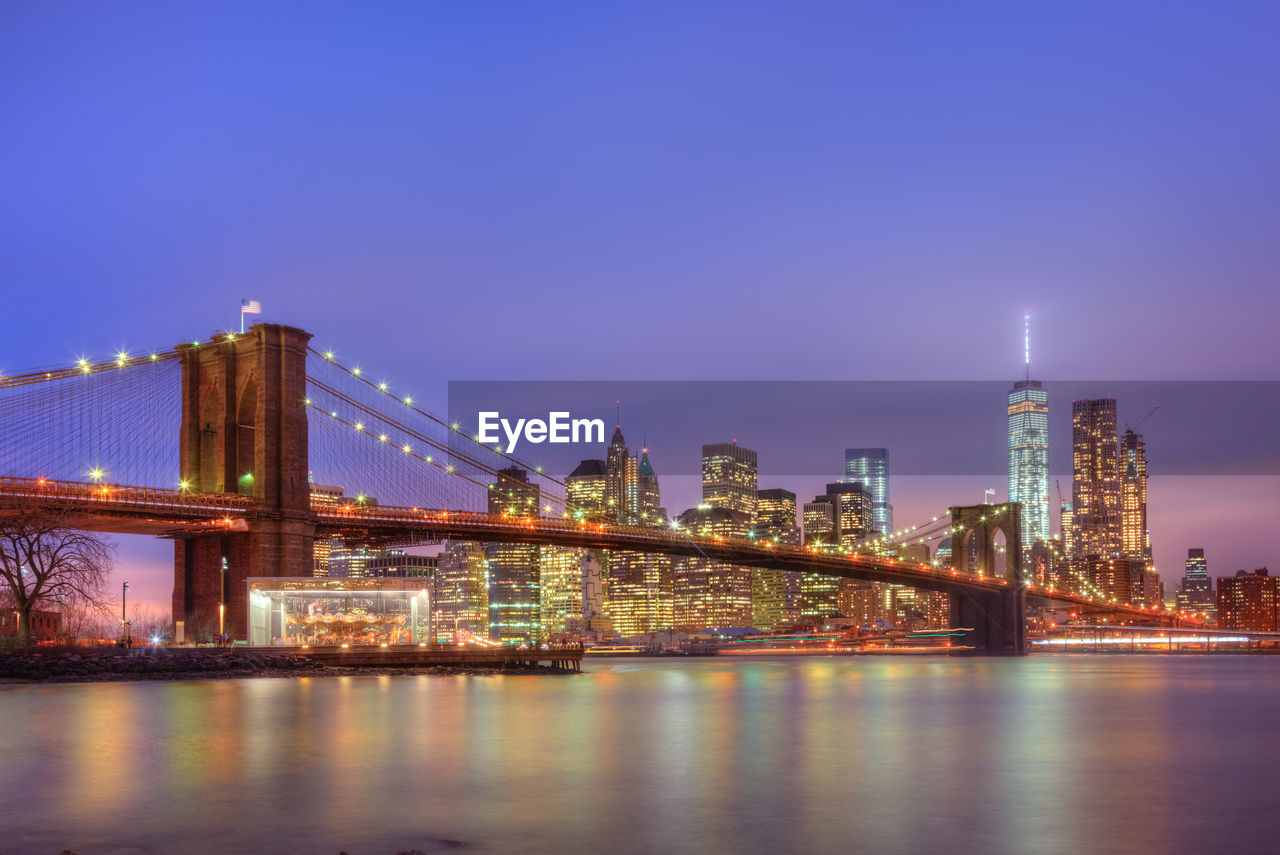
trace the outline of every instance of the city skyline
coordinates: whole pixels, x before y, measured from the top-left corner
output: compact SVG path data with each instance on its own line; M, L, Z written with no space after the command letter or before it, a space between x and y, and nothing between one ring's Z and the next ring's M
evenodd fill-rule
M0 272L8 321L0 358L0 749L14 786L0 792L0 850L23 852L288 852L737 853L1271 852L1277 845L1272 795L1280 738L1266 713L1280 697L1280 360L1280 223L1279 3L885 3L842 0L611 4L460 4L327 0L96 3L0 2Z
M819 42L831 53L785 50L811 98L735 73L735 47L699 35L725 8L691 17L658 9L616 31L574 21L579 57L609 71L584 90L562 88L580 66L565 56L528 77L530 19L483 21L471 10L405 10L372 26L386 37L354 48L364 59L336 74L322 45L346 38L354 13L334 10L270 37L242 9L204 52L168 52L159 33L202 31L187 9L160 21L132 10L114 12L6 9L13 118L30 132L0 141L11 174L0 218L14 317L59 317L53 329L14 325L0 372L158 346L238 326L240 299L259 300L262 316L317 331L318 342L443 409L445 382L493 377L782 380L990 378L1007 388L1024 348L1008 331L1029 311L1036 326L1036 374L1050 389L1069 378L1098 378L1088 396L1126 393L1105 388L1111 380L1275 380L1280 348L1268 327L1280 301L1268 278L1277 261L1275 244L1257 229L1279 184L1260 57L1273 12L1261 8L1207 21L1187 8L1168 8L1161 23L1172 40L1135 43L1121 34L1147 22L1136 10L1111 9L1114 27L1102 30L1043 11L1017 22L989 13L954 18L943 31L917 31L899 11L823 10L820 32L788 19L779 31L747 15L742 25L756 47ZM1278 563L1274 544L1256 534L1280 492L1276 476L1199 479L1161 473L1172 449L1152 447L1151 531L1193 533L1155 538L1157 566L1168 576L1187 546L1204 544L1228 570ZM625 419L650 436L672 510L688 506L697 484L676 461L697 445L737 434L772 461L779 453L743 424L678 443L645 429L626 404ZM1004 462L919 490L895 447L895 503L904 520L935 512L930 495L975 496L1004 484ZM483 31L502 45L490 75L414 95L461 58L445 34ZM530 329L557 330L572 316L572 335L541 335L536 352L476 344L471 324L516 306ZM1229 80L1231 93L1205 122L1170 100L1137 98L1158 68L1163 91L1196 91ZM166 576L165 545L126 539L120 564L142 589ZM909 58L921 49L948 65L955 111L906 110L900 104L936 103L940 84ZM642 71L627 65L625 45L659 35L674 51L669 63ZM530 127L507 111L512 80L532 110L549 109L532 151L520 148ZM761 473L807 500L839 473ZM1131 80L1127 86L1083 86L1072 57L1080 39L1095 47L1089 80ZM767 313L737 295L786 287L805 299L779 300ZM274 105L297 96L346 117L336 134L326 111L280 113ZM829 446L833 469L843 446L897 444L858 429ZM1208 531L1189 494L1236 510ZM1178 428L1163 412L1146 434L1151 444L1170 441ZM80 143L82 128L104 128L111 157ZM921 139L941 140L942 161L921 170ZM845 305L893 323L848 323L847 313L813 308ZM1214 61L1187 63L1178 38L1195 39ZM664 134L673 108L688 131L677 149ZM790 129L832 144L798 153ZM837 356L814 358L815 341L842 341ZM1030 64L1030 74L992 76L1001 63ZM471 117L441 135L434 115ZM762 110L737 112L730 106L763 94ZM1222 138L1234 140L1231 159L1211 155ZM432 108L408 113L388 106L406 99ZM246 57L242 75L209 74ZM429 357L415 344L424 326L431 330ZM984 44L984 63L972 63L967 44ZM96 204L69 206L86 186ZM690 74L706 87L670 89ZM1055 448L1064 447L1059 421L1049 427ZM37 45L64 58L41 64ZM485 146L509 130L511 146ZM645 94L679 91L672 103ZM1054 420L1070 409L1055 396ZM1053 480L1070 472L1050 461Z
M1212 576L1273 564L1247 540L1224 541L1221 535L1189 536L1185 542L1178 540L1178 531L1204 532L1215 528L1204 517L1202 506L1188 493L1187 485L1197 485L1200 492L1209 489L1221 508L1257 508L1256 516L1216 523L1219 530L1247 530L1263 522L1268 495L1268 478L1253 478L1169 475L1152 477L1154 505L1160 509L1152 525L1159 545L1156 566L1167 591L1172 591L1180 578L1180 557L1192 543L1209 543ZM944 511L949 504L978 502L986 486L1000 486L1001 476L958 476L894 475L894 491L904 498L897 503L904 509L904 527ZM138 537L121 537L125 560L116 571L119 578L129 577L140 594L138 599L163 604L170 568L166 545L161 542L149 543ZM788 489L807 499L806 494L822 493L833 479L844 479L848 468L842 456L847 449L832 448L832 475L760 475L760 489L775 487ZM657 467L670 507L670 518L702 502L702 486L699 476L664 472L665 457L658 457ZM1053 476L1065 482L1068 497L1072 489L1070 472ZM1241 487L1252 484L1263 491L1240 494ZM650 438L661 448L670 446L663 436ZM761 456L761 466L768 464L768 456ZM129 555L143 556L130 562ZM1132 415L1120 402L1122 412ZM997 488L996 500L1003 500ZM156 557L148 564L148 554ZM567 471L555 476L565 478Z

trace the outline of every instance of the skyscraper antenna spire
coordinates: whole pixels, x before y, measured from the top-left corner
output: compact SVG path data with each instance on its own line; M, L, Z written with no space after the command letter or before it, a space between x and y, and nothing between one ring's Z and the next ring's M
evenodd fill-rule
M1030 349L1030 338L1029 329L1030 313L1024 314L1024 352L1025 374L1025 379L1029 381Z
M616 426L620 429L620 398L616 402L616 419L617 417Z

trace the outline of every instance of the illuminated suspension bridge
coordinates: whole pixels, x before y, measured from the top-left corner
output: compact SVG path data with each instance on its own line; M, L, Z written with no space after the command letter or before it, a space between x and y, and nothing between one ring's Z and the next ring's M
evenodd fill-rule
M816 573L924 588L951 594L953 625L973 627L968 642L984 652L1026 652L1024 611L1028 601L1149 624L1170 623L1177 616L1113 601L1083 586L1069 591L1032 583L1020 573L1017 505L962 507L855 551L805 547L749 538L701 537L673 528L633 527L585 517L566 505L564 483L475 439L367 373L309 345L310 335L292 327L260 323L249 331L160 349L0 378L0 513L49 511L84 529L170 537L175 543L174 618L195 627L218 613L224 568L235 591L248 577L311 576L316 537L405 544L444 539L542 544L696 556L737 565ZM901 545L952 536L954 563L944 566L902 560L893 555ZM516 484L537 504L506 514L487 514L488 494L495 485ZM226 615L234 633L245 635L245 604L233 597ZM996 574L994 536L1000 530L1009 539L1006 573ZM502 470L515 466L528 471L528 486Z

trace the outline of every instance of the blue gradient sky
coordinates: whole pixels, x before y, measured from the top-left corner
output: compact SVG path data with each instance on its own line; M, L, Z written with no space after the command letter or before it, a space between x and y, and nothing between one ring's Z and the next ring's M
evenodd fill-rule
M0 371L194 338L234 323L240 297L260 298L269 318L314 330L318 341L442 407L449 379L1011 379L1021 369L1020 314L1034 312L1036 373L1058 379L1278 379L1280 115L1275 108L1280 10L1274 3L1021 4L638 4L208 3L53 4L15 1L0 5L0 268L8 312ZM1274 547L1259 535L1237 566L1277 563ZM1272 479L1256 494L1280 501Z

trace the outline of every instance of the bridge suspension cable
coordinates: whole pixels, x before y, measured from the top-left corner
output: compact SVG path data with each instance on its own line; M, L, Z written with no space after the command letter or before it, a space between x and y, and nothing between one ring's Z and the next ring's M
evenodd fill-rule
M484 450L517 466L538 474L542 479L563 487L567 486L565 482L543 472L541 466L532 466L502 451L500 447L490 447L464 431L456 424L452 424L415 405L411 396L401 398L391 393L386 383L375 383L368 379L360 368L349 368L339 363L332 352L322 352L309 346L309 351L368 387L405 406L417 414ZM308 380L315 379L309 372Z

